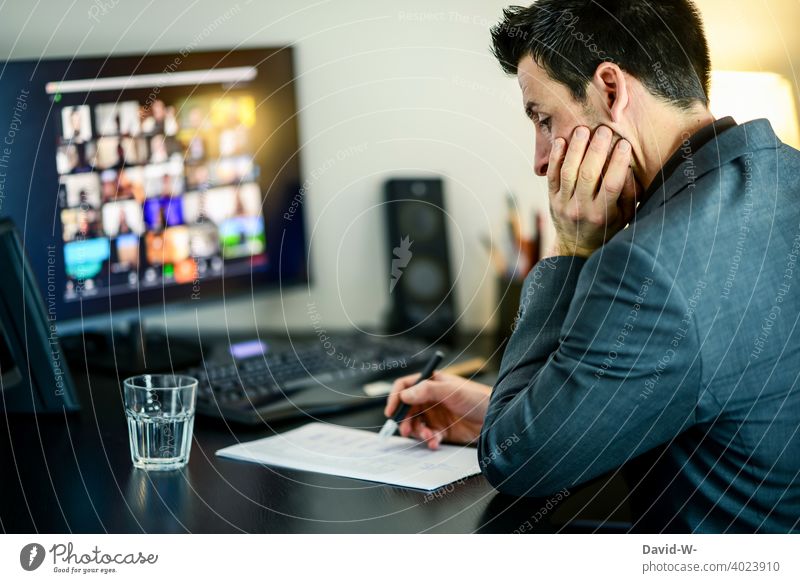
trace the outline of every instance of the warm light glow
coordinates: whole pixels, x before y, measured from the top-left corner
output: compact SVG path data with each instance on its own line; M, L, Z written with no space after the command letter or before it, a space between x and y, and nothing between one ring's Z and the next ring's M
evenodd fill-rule
M778 74L763 72L714 71L712 75L710 101L710 110L718 118L730 115L739 123L767 117L780 140L796 148L800 148L800 128L792 85L786 78Z

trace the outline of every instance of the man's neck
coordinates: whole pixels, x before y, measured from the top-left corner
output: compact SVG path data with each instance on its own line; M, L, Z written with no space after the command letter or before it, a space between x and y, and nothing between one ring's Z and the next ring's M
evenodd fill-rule
M700 107L676 116L673 107L664 108L661 114L647 120L648 124L654 131L650 132L647 138L641 140L638 155L638 162L635 172L636 177L645 190L649 187L667 161L681 146L686 139L704 127L714 122L715 118L707 108ZM663 127L666 131L659 131Z

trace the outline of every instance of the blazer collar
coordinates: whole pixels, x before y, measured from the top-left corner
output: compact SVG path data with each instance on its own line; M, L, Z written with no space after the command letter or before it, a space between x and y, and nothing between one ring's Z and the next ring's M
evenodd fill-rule
M660 173L645 193L644 200L637 209L634 221L652 212L680 192L695 182L702 176L719 168L731 161L746 154L765 149L776 149L780 143L767 119L760 119L737 125L731 117L723 118L687 137L663 167Z

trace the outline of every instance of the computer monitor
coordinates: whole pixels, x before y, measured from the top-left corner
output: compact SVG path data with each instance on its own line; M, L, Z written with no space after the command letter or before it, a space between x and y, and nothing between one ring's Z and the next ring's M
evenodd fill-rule
M0 64L3 87L0 102L0 216L10 216L17 225L41 288L54 307L60 332L139 317L144 312L240 293L308 282L292 53L291 47L207 52L181 51L177 53L10 62Z

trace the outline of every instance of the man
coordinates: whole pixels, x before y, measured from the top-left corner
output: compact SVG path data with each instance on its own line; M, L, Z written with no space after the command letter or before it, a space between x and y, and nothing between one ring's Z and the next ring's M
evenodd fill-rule
M437 446L443 440L477 444L483 474L500 491L523 496L548 496L624 466L639 530L693 532L785 532L800 529L800 268L800 153L780 142L765 119L737 125L731 118L715 120L708 109L709 55L699 15L689 0L542 0L529 7L511 7L493 30L494 51L504 69L518 77L524 107L535 128L535 173L547 177L556 242L551 256L539 262L525 280L516 328L507 346L495 388L440 373L411 389L414 376L398 380L385 410L391 414L400 399L415 406L400 430Z

